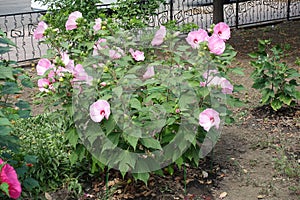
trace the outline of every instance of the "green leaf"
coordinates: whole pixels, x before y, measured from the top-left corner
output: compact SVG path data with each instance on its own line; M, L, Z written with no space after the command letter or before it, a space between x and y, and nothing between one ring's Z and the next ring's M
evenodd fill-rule
M78 135L75 128L73 128L69 129L66 133L66 137L70 144L75 148L77 144L78 140Z
M7 126L0 126L0 138L1 136L5 136L9 135L9 134L12 130L12 128ZM2 137L1 139L3 139ZM1 144L1 140L0 142Z
M175 162L179 169L181 169L181 167L184 163L184 161L182 157L179 157Z
M244 76L245 75L243 71L243 69L239 68L233 68L231 71L236 74Z
M121 86L117 86L119 87L115 87L113 90L113 94L114 92L116 94L118 98L120 98L123 92L123 90Z
M33 163L31 164L37 163L37 159L38 157L34 155L27 155L24 157L24 161L28 163Z
M290 105L292 101L292 97L287 95L282 94L279 96L279 100L283 102L284 104L289 105Z
M12 126L10 122L7 118L0 118L0 126Z
M136 174L132 174L136 181L137 180L141 180L142 181L147 185L147 183L149 179L150 176L149 173L134 173Z
M274 108L272 109L276 111L282 107L282 102L280 100L276 99L271 102L271 107Z
M9 79L14 80L13 73L13 69L9 67L0 66L0 79L4 79L8 78Z
M27 102L23 100L19 100L15 105L21 109L23 110L24 109L30 109L30 104Z
M0 43L3 44L14 46L16 46L10 39L6 38L6 35L4 38L0 38Z
M300 99L300 91L296 91L295 93L296 99Z
M146 147L149 148L162 150L162 148L158 140L157 140L153 138L142 138L141 140L140 138L141 143Z
M12 82L5 82L5 84L3 86L2 90L2 94L16 94L20 93L20 89L17 84L18 83Z
M22 78L21 83L24 87L33 88L34 87L34 83L29 79L23 79Z
M210 92L209 91L208 87L200 87L199 90L200 95L203 97L204 97L208 96Z
M249 56L250 57L255 59L259 57L258 56L257 53L252 53L248 54Z
M275 97L274 92L274 91L268 88L267 88L263 90L262 93L262 102L263 104L267 104L271 101L272 97Z
M127 136L126 136L125 140L126 138L126 140L134 149L135 151L138 142L138 138L136 137L134 137L129 135Z
M130 102L131 108L136 108L134 109L140 110L141 109L141 105L140 101L136 98L132 98L131 100L130 98Z
M69 156L70 161L71 165L74 165L78 159L78 155L74 152L72 152Z
M113 117L111 115L108 120L104 121L104 125L106 132L105 130L106 135L110 134L114 129L116 125L116 123Z
M4 47L2 46L0 46L0 55L4 54L10 51L12 49L8 46Z
M5 182L3 182L2 184L1 182L0 189L1 190L8 196L9 196L9 185Z
M32 178L26 178L22 183L26 189L26 190L30 191L35 188L38 188L40 186L37 180L36 180Z

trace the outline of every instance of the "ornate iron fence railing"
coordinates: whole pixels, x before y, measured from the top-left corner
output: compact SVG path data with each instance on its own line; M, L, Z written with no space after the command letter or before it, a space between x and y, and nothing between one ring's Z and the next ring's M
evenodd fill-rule
M224 0L224 21L232 27L240 28L247 26L253 26L300 18L300 0ZM0 27L6 34L10 38L14 41L17 47L10 52L4 55L1 59L6 59L15 60L19 62L34 60L39 58L46 53L48 47L44 44L41 44L37 41L33 39L33 32L41 17L46 11L36 11L34 12L28 12L4 15L0 15ZM151 16L148 22L147 22L150 27L156 27L170 20L175 20L177 24L195 23L200 27L206 29L212 24L213 18L213 0L168 0L160 6L155 15ZM103 7L107 7L110 5L103 5Z
M44 44L40 44L38 41L33 38L33 32L39 21L41 16L46 12L44 11L31 11L33 12L16 13L12 14L0 15L0 27L7 36L9 38L16 44L16 48L13 48L12 51L2 56L1 59L13 60L19 62L34 60L39 58L46 53L48 46Z

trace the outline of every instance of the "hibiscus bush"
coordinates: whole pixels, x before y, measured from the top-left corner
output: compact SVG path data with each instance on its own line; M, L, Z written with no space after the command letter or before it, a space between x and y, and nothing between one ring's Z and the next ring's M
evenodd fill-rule
M104 18L99 18L88 21L80 11L74 11L69 15L64 24L63 30L48 25L44 22L40 23L34 34L37 39L52 41L57 41L58 48L53 49L51 57L43 58L37 63L38 85L42 96L46 96L49 101L66 109L70 120L68 131L65 136L74 149L70 157L72 163L82 159L91 160L91 170L96 171L105 167L118 169L124 175L130 173L137 179L147 182L150 172L159 171L164 167L175 164L180 167L184 163L198 165L199 160L210 152L220 136L221 128L224 121L231 121L230 112L226 106L236 106L240 102L231 95L240 88L229 81L228 74L232 72L240 72L240 70L227 67L237 53L226 42L230 37L230 29L226 23L219 23L212 27L210 32L200 29L190 32L184 40L179 32L174 32L162 26L156 31L138 29L127 31L122 29L113 33L103 30ZM90 38L87 43L83 38ZM104 26L110 26L107 21Z

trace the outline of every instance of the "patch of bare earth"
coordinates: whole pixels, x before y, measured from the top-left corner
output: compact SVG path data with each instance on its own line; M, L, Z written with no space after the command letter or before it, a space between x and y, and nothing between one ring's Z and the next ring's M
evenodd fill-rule
M252 82L250 75L252 71L247 54L256 50L258 39L271 39L273 44L291 44L291 49L285 59L289 66L298 68L300 67L295 65L296 57L300 57L300 21L291 21L272 26L241 30L234 30L230 42L238 52L238 55L235 64L244 68L245 76L241 77L233 77L236 83L243 84L247 89L241 93L240 98L249 102L246 107L240 108L235 110L236 114L237 123L224 128L224 132L216 148L216 157L214 158L227 172L223 180L219 182L219 187L215 192L214 198L218 199L220 194L225 191L228 195L223 199L234 200L250 200L257 199L280 200L286 199L293 200L300 200L300 110L299 101L297 107L292 109L283 109L276 113L266 106L260 106L259 101L261 95L255 90L251 88Z

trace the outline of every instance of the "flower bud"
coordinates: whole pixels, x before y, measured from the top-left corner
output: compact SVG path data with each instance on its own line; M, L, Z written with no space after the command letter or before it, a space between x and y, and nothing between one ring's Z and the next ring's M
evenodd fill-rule
M108 84L105 82L101 82L100 85L104 87Z

